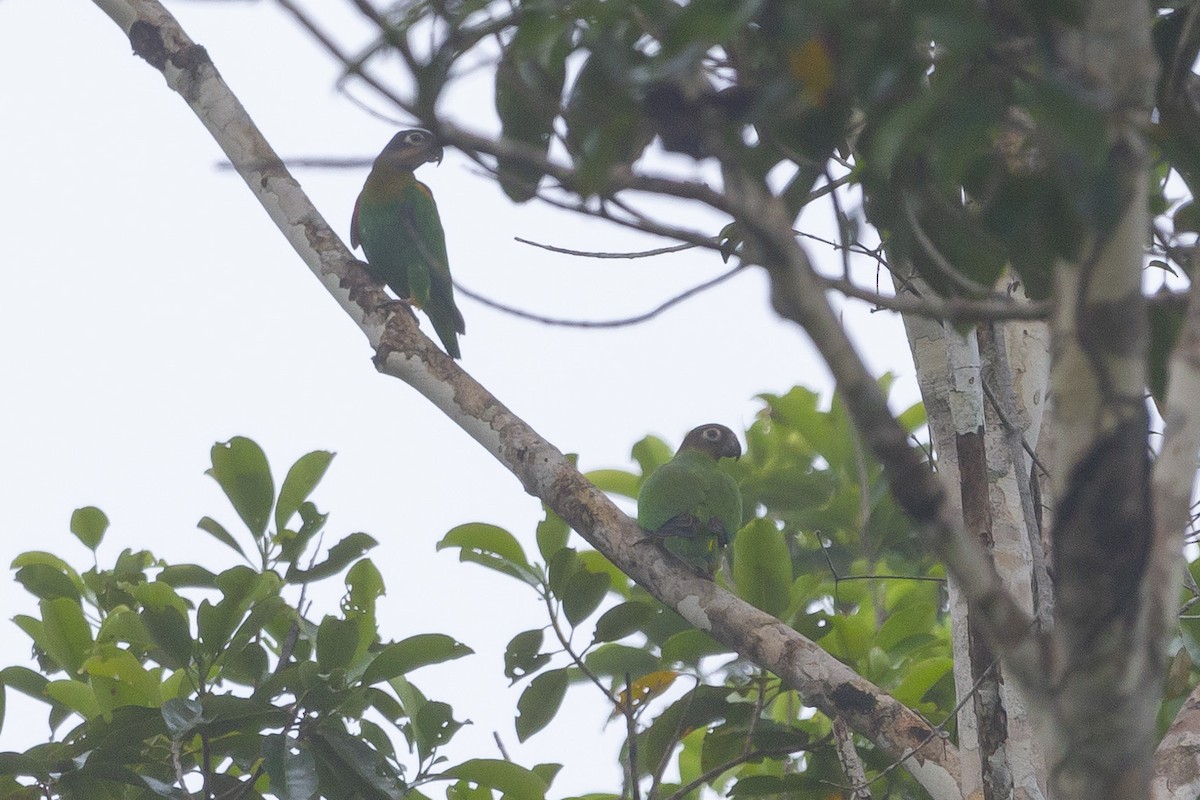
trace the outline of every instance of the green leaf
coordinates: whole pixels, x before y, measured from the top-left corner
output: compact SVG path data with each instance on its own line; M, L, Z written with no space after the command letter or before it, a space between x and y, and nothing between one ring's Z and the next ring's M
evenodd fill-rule
M498 526L482 523L469 523L455 527L435 546L439 551L448 547L456 547L473 550L483 554L495 556L511 563L528 566L528 562L522 547L513 535Z
M660 466L671 460L674 451L660 438L652 436L647 436L635 444L632 449L631 454L635 461L640 465L643 478L649 475Z
M787 545L782 534L770 520L760 518L752 521L741 529L733 540L734 556L733 573L738 595L760 609L775 616L782 614L789 606L792 577L791 560Z
M1183 326L1185 310L1181 305L1176 307L1156 305L1152 305L1149 309L1148 385L1161 413L1165 403L1169 372L1170 359Z
M206 515L197 524L198 528L208 533L221 542L245 557L245 553L241 546L234 538L221 524Z
M539 550L544 559L549 560L553 555L566 546L569 536L569 528L564 520L547 507L543 506L546 517L537 525L536 538Z
M520 632L509 642L504 655L504 674L513 683L537 671L551 660L551 655L540 653L545 631L539 629Z
M580 569L571 576L560 595L565 615L573 628L593 613L607 595L611 583L608 575Z
M265 535L274 499L274 484L267 459L259 445L250 439L238 436L226 442L215 444L211 450L212 467L205 472L216 480L253 536L260 538Z
M880 627L875 636L875 645L887 651L892 651L908 638L916 636L928 635L936 623L938 608L931 603L914 603L903 608L889 616Z
M251 697L240 697L230 694L210 695L203 700L204 710L204 730L211 737L221 736L239 731L256 735L264 729L284 727L292 722L291 709L275 707L264 700Z
M335 669L349 667L359 644L360 631L357 622L326 615L318 627L316 643L318 665L325 674Z
M378 542L367 533L357 532L349 535L330 548L326 559L309 569L300 569L293 564L288 568L285 579L287 583L293 584L314 582L338 574L349 564L362 556L369 550L377 546Z
M68 577L76 587L81 589L84 585L80 576L67 562L55 555L42 551L25 551L14 558L11 564L12 569L18 570L28 566L46 566Z
M19 666L11 666L0 670L0 682L32 698L44 701L46 699L45 688L50 682L46 677L31 669Z
M636 679L661 668L659 659L641 649L618 644L609 644L601 645L585 657L585 662L589 669L596 674L612 676L618 678L623 682L627 674Z
M783 795L789 795L794 792L801 792L808 787L812 780L806 775L802 773L781 776L765 775L756 775L740 778L736 784L729 790L728 797L733 798L774 796Z
M76 713L88 720L95 718L102 712L94 691L88 684L77 680L64 680L49 681L44 690L45 696Z
M372 561L364 558L355 563L348 571L345 580L347 588L347 594L344 604L345 608L364 613L373 613L376 600L386 593L382 575Z
M546 796L547 784L535 773L511 762L495 759L472 759L444 770L443 774L461 779L497 790L507 797L523 800L540 800Z
M70 522L70 531L90 550L95 551L101 542L109 524L109 520L102 510L93 506L76 509L73 513Z
M592 550L585 550L577 554L578 566L589 571L608 575L610 580L610 590L628 599L631 593L632 581L619 568L598 551Z
M168 565L158 574L157 580L176 589L192 587L205 588L216 588L216 575L210 571L200 566L189 564L180 565Z
M340 774L341 778L351 784L358 795L370 800L385 798L389 800L399 800L403 797L404 783L388 762L382 756L361 740L329 726L323 726L312 733L311 741L315 756L324 762L328 768Z
M270 780L270 792L282 800L311 800L317 793L319 787L315 758L303 741L292 739L281 733L263 736L262 745L263 767Z
M468 523L451 529L436 546L437 551L452 547L460 548L460 561L470 561L519 579L533 586L539 586L539 577L530 566L522 547L513 535L501 527L484 523Z
M149 671L131 652L112 645L97 648L98 652L87 659L81 669L88 677L102 712L106 714L121 706L137 705L156 708L161 705L161 684L158 676L159 670Z
M440 701L426 701L411 717L411 723L417 745L419 757L423 760L429 757L434 749L447 743L465 723L454 720L452 707Z
M43 638L38 644L53 659L70 674L76 674L91 651L93 642L91 629L78 602L67 598L56 598L42 601L39 605L42 614Z
M697 665L701 659L707 656L730 652L729 648L716 640L706 633L697 629L688 629L673 635L664 642L661 648L661 658L664 663L680 663L690 665Z
M542 779L548 790L555 778L564 766L562 764L552 763L542 763L534 766L531 770Z
M164 702L161 711L162 717L168 733L174 741L180 741L191 734L203 720L203 706L199 701L189 698L172 697Z
M140 613L141 620L154 642L161 650L160 662L171 670L185 668L190 663L193 650L193 643L187 618L171 605L159 610L147 607Z
M472 654L475 651L444 634L419 634L384 647L363 673L362 684L369 685L386 681L424 666L448 661Z
M16 574L16 579L29 592L40 599L66 598L74 602L78 603L80 599L80 593L76 585L69 576L49 565L43 564L31 564L19 569Z
M275 524L277 533L282 532L288 525L292 517L322 479L334 455L326 451L313 451L301 457L290 468L281 488L275 510Z
M923 700L926 694L953 669L953 659L948 656L935 656L910 665L906 671L903 678L892 694L898 701L914 707Z
M615 494L632 499L637 499L641 478L627 471L614 469L602 469L588 472L585 476L598 488L606 493Z
M617 605L608 610L598 619L593 636L593 642L607 642L619 640L638 631L651 620L655 613L654 608L647 603L632 601Z
M328 518L328 514L321 514L313 503L306 501L300 505L299 512L302 523L299 530L294 532L288 529L277 532L277 540L280 546L280 561L286 563L293 564L302 556L309 541L323 529Z
M546 727L558 711L564 698L568 684L568 671L564 667L543 673L535 677L522 693L517 705L518 715L515 721L515 726L519 741L524 742L534 734Z

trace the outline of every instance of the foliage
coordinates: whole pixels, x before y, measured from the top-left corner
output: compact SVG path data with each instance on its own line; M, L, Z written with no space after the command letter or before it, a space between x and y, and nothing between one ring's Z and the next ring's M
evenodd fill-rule
M639 222L606 206L620 176L656 148L694 160L719 159L725 177L734 172L776 188L793 217L824 193L819 184L840 177L861 189L862 205L847 209L831 198L846 253L866 254L907 281L909 266L942 296L985 297L1001 282L1031 298L1047 298L1056 260L1074 260L1111 233L1120 210L1125 153L1110 140L1103 98L1059 71L1052 44L1055 30L1078 21L1081 6L1072 2L1010 4L994 7L967 0L912 0L851 3L822 0L581 0L567 4L536 0L422 0L380 19L380 40L348 65L354 69L399 52L416 81L416 93L408 109L436 131L436 104L454 80L483 64L496 64L494 104L505 145L489 162L502 188L517 203L538 196L640 228ZM1148 264L1166 276L1192 272L1191 242L1200 227L1200 214L1191 200L1200 176L1200 144L1182 79L1196 59L1200 38L1188 34L1189 4L1153 3L1159 71L1158 112L1148 133L1156 163L1147 201L1160 222L1151 235ZM1182 316L1181 305L1157 304L1151 308L1151 390L1162 399L1166 362ZM736 253L753 260L736 225L709 232L726 258ZM708 180L706 173L682 168L673 175ZM869 223L885 247L859 236Z
M694 797L700 784L729 789L732 796L827 797L830 783L846 782L830 740L830 720L806 708L797 693L746 662L649 595L594 551L571 548L565 523L549 511L535 532L540 560L529 557L514 535L487 523L472 523L451 530L438 546L458 549L462 560L474 562L525 583L538 594L548 612L548 626L514 635L505 654L505 675L524 686L515 728L522 741L551 725L567 691L581 683L599 691L636 737L621 753L651 797ZM783 395L763 395L764 409L746 434L749 451L732 469L753 514L735 538L730 565L716 580L816 641L828 651L917 710L938 721L951 716L954 700L942 570L920 554L912 529L896 509L882 481L879 467L859 446L837 398L826 411L814 392L798 387ZM635 499L642 479L671 457L672 448L656 437L646 437L631 449L639 471L599 470L588 475L600 488L625 499ZM902 771L886 776L903 795L918 791ZM920 406L902 415L912 430L925 424ZM866 747L867 768L882 770L889 762ZM682 784L666 777L673 762Z
M53 554L33 550L15 558L16 579L38 600L37 613L14 618L33 643L39 670L13 665L0 671L1 685L47 703L52 740L21 753L0 753L0 798L185 797L184 790L250 798L419 798L432 781L446 781L449 797L543 797L559 765L523 766L484 758L449 765L439 752L463 724L445 702L428 699L408 678L412 671L472 653L444 633L415 634L398 642L381 642L374 609L384 581L366 553L376 541L354 532L322 551L313 547L329 519L308 499L330 464L332 453L312 452L295 462L277 490L266 456L253 441L239 437L213 447L211 470L246 530L236 533L207 515L198 526L245 562L215 574L195 564L166 564L147 551L124 551L107 567L97 558L110 524L101 510L89 507L74 511L69 528L98 560L83 572ZM574 548L566 524L549 511L534 533L538 557L531 559L517 537L495 525L471 522L449 531L437 546L524 583L541 598L549 615L546 627L515 633L503 656L503 672L515 684L522 684L514 730L522 742L553 723L567 692L582 683L599 691L636 734L620 757L662 798L683 788L666 777L673 761L684 784L730 786L739 797L787 789L793 797L820 796L842 775L829 742L829 721L805 709L796 693L741 660L634 584L596 551ZM824 411L814 393L798 387L783 395L763 395L763 412L748 432L749 453L732 468L753 510L720 581L815 639L832 653L933 718L946 717L952 700L942 589L938 582L867 578L878 572L936 577L938 570L920 557L880 481L879 469L858 447L837 402ZM602 470L590 474L597 485L623 498L635 497L642 478L672 455L667 443L649 436L632 447L638 471ZM341 575L347 589L336 612L314 619L302 612L306 585ZM904 415L914 429L924 423L918 407ZM893 771L887 779L907 785L904 773Z
M54 554L31 550L13 560L17 580L38 600L37 615L18 614L14 622L32 639L39 670L13 665L0 671L0 685L47 703L52 739L23 753L0 753L0 798L182 798L201 788L205 796L284 799L424 797L415 787L436 779L532 798L543 796L555 770L551 764L532 771L504 762L480 758L449 766L439 752L461 726L449 704L427 698L407 677L413 670L471 654L471 649L440 633L417 634L396 642L381 642L374 609L385 588L380 572L364 554L377 543L365 533L350 533L322 552L311 546L323 533L328 518L309 499L334 455L319 450L301 457L288 471L277 493L265 454L252 440L239 437L213 447L211 474L246 528L237 534L206 515L197 526L247 561L216 574L196 564L166 564L148 551L123 550L110 566L101 566L97 556L109 522L99 508L82 508L72 515L70 529L97 558L96 565L82 572ZM303 613L307 585L342 575L346 590L336 611L314 620Z

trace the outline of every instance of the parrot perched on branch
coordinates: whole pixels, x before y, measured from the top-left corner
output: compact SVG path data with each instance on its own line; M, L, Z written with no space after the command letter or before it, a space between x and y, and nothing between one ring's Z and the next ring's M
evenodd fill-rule
M742 498L736 481L718 466L719 459L724 457L741 458L741 444L732 430L720 424L707 424L696 428L687 434L674 457L647 477L641 487L638 499L638 523L649 535L660 540L664 548L695 569L714 575L720 560L721 549L729 544L742 524Z
M431 133L416 128L397 133L376 159L355 205L351 223L351 245L356 248L361 244L371 275L384 282L401 298L422 309L429 318L447 353L454 358L461 357L456 335L464 333L464 320L454 302L444 234L436 204L429 188L415 178L414 169L429 161L441 162L443 149Z

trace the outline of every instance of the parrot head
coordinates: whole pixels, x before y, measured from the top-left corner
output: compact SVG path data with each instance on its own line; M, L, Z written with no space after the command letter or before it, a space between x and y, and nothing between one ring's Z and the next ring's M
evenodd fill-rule
M391 166L411 170L427 162L441 162L443 155L443 147L430 132L419 129L409 129L397 133L384 148L377 159L376 163L383 162Z
M716 424L707 424L698 427L689 432L680 446L679 451L694 450L706 453L715 459L730 457L737 459L742 455L741 445L733 431L724 425Z

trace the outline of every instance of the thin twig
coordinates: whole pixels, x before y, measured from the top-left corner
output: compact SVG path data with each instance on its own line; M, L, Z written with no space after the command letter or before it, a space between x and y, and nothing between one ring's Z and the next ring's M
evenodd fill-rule
M829 738L828 737L816 743L802 747L757 750L742 754L710 769L669 796L666 800L681 800L689 795L693 791L707 784L725 772L741 764L763 758L786 756L799 752L812 751Z
M667 300L646 312L630 317L611 320L577 320L544 316L500 303L467 289L456 281L454 285L458 292L486 306L514 316L548 325L564 327L602 329L624 327L639 324L650 320L676 305L731 278L743 269L740 265L700 284L696 285Z
M840 716L834 718L832 722L832 729L835 745L835 751L848 780L853 788L851 792L852 800L871 800L871 793L866 778L864 765L854 745L853 735L844 719Z
M619 700L600 680L587 666L582 659L573 649L570 641L563 633L559 625L557 616L552 605L549 592L544 592L543 597L550 619L551 628L562 646L572 661L589 680L600 689L611 704L615 707L619 707Z
M171 754L177 781L179 787L186 797L191 798L195 796L187 789L181 759L181 741L172 737L171 746Z
M499 734L498 731L493 731L493 738L504 761L512 761Z
M634 710L634 695L633 684L630 672L625 672L626 700L622 708L626 721L627 746L630 794L632 800L641 800L639 780L639 772L637 766L637 731Z
M906 197L901 201L906 218L917 241L939 273L949 280L957 287L972 294L977 294L986 296L994 294L990 288L981 284L966 276L957 269L943 256L934 243L928 236L916 215L910 199Z
M694 248L698 245L687 243L644 251L628 252L607 252L585 251L570 249L538 242L520 237L514 237L515 241L535 247L557 253L575 256L602 259L635 259L655 256L672 253Z
M754 737L765 706L766 684L767 680L765 671L758 670L755 703L742 752L743 756L752 751Z

